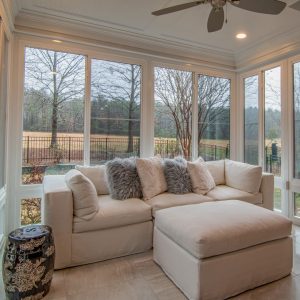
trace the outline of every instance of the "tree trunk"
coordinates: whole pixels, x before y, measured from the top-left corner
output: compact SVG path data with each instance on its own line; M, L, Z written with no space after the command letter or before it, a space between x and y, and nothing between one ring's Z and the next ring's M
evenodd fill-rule
M131 93L129 102L128 113L128 142L127 153L132 153L133 151L133 121L132 121L134 109L134 101L135 85L134 66L131 66Z
M58 119L58 100L57 81L57 54L58 53L54 52L53 67L53 92L52 111L52 116L51 135L51 143L50 147L53 148L57 146L57 139Z
M58 123L57 125L58 113L58 105L53 104L52 111L52 120L51 141L51 148L52 148L56 147L57 143L57 131Z

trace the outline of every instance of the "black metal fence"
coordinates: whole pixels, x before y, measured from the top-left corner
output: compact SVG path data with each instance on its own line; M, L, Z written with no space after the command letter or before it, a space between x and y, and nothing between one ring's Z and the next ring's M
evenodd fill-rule
M58 137L55 147L51 147L51 137L23 136L23 166L57 164L75 163L83 161L84 143L83 137ZM91 162L98 162L110 160L116 157L122 157L139 156L140 142L140 138L134 136L130 144L128 138L108 137L91 137L90 142L90 156ZM230 157L230 148L229 143L225 146L211 144L199 143L199 155L206 160L214 160L228 158ZM162 138L160 139L155 139L155 154L159 154L163 157L174 157L178 155L183 155L180 143L174 139L168 139ZM266 171L276 174L280 174L281 166L281 148L273 145L265 148L265 161Z

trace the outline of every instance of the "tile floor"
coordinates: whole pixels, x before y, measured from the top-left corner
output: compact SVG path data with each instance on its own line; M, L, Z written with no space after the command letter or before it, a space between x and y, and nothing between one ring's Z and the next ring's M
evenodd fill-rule
M44 299L47 300L150 300L180 300L186 298L152 260L152 251L148 252L83 266L57 271L55 271L50 292ZM293 231L294 239L294 267L291 275L280 280L244 293L232 298L236 300L300 300L300 227L294 227ZM5 299L2 280L0 280L0 300Z

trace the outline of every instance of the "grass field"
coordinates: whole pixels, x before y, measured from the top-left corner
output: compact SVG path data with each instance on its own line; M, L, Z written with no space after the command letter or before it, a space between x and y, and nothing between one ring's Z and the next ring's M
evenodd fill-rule
M206 144L220 146L225 147L229 144L229 140L219 140L207 139L203 139L202 138L201 143ZM36 132L24 131L23 133L23 137L37 137L35 138L41 137L50 138L51 136L51 132ZM111 135L96 134L92 134L91 136L92 138L96 138L125 139L125 141L128 137L127 136ZM83 138L83 133L59 133L57 134L58 138L69 138L67 137L76 138ZM156 137L153 139L158 140L165 140L176 141L176 139L174 138L164 138Z

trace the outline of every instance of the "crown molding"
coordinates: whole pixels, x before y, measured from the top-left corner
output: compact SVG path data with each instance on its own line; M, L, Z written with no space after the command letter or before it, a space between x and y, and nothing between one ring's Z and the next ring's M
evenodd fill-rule
M243 72L252 69L284 59L296 54L300 53L300 34L299 27L295 27L287 32L282 32L275 35L258 44L257 43L245 50L240 52L235 55L235 64L237 72Z
M1 0L0 3L0 13L4 26L5 31L9 39L14 29L14 22L16 13L17 13L15 9L15 4L13 1L7 0Z
M29 11L24 9L21 9L15 21L16 32L37 32L37 28L41 31L53 32L58 35L66 35L80 41L83 37L95 41L99 44L114 46L120 49L127 48L137 49L143 53L153 52L162 54L165 56L174 56L184 57L190 60L195 60L200 62L213 64L214 66L231 70L234 70L235 59L234 55L231 51L227 51L223 49L219 49L204 47L185 41L181 41L168 37L162 36L158 38L153 36L148 36L130 28L115 29L107 24L106 25L86 22L86 21L67 18L55 15Z

